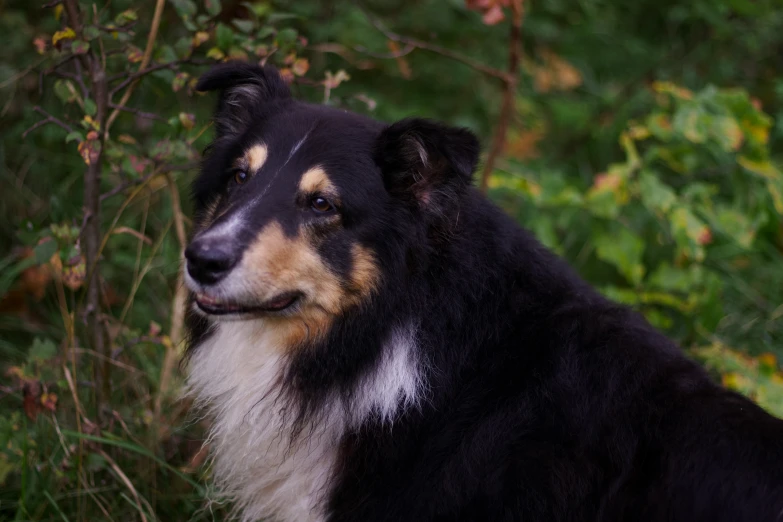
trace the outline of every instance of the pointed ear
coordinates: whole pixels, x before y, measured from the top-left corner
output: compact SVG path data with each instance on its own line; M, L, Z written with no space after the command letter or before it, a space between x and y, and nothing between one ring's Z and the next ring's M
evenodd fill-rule
M240 133L246 128L261 108L268 103L275 100L290 98L291 94L288 86L275 68L237 61L228 61L214 66L201 77L196 86L197 91L206 91L219 90L220 94L215 117L216 132L218 137Z
M467 129L451 127L429 120L414 118L399 121L386 128L379 137L376 145L375 158L382 171L386 188L391 194L413 202L423 209L431 208L441 214L448 203L470 186L480 153L480 145L474 134Z

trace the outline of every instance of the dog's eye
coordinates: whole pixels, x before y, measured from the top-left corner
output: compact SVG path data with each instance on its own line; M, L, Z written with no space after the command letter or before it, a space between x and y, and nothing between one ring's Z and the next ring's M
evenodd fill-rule
M310 205L313 210L319 213L325 213L330 211L334 209L333 205L326 199L320 196L317 196L311 199Z
M246 171L242 169L236 169L234 173L234 179L237 184L243 184L248 179L248 175Z

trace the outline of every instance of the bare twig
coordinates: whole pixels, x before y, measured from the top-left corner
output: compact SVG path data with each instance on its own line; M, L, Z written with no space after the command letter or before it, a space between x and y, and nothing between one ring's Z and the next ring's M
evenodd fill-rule
M117 26L111 27L100 25L96 25L97 28L105 32L110 33L118 32L127 33L131 33L133 29L137 24L138 21L132 21L122 26Z
M133 497L142 522L148 522L142 505L141 498L132 482L114 460L106 452L101 449L96 450L109 464L112 469L121 481L127 488Z
M82 33L83 26L80 14L79 6L77 0L64 0L64 8L70 22L71 27L73 28L77 36L81 37Z
M141 69L135 73L129 75L125 73L113 76L109 80L110 83L121 79L125 79L121 83L111 89L110 93L113 97L117 93L135 82L140 78L154 72L165 69L177 69L181 64L204 65L214 63L208 60L186 59L181 59L161 64L157 64L150 66L145 69Z
M511 6L512 16L509 43L509 62L503 95L501 102L499 115L492 144L480 178L480 188L482 192L486 192L490 176L497 158L502 152L505 147L507 130L514 110L514 104L515 94L518 83L518 74L521 55L521 29L523 18L523 0L511 0Z
M174 177L170 174L166 175L170 193L175 229L180 248L180 263L171 313L171 327L169 335L170 343L165 346L166 350L161 370L158 395L155 400L154 409L154 419L161 421L162 402L169 390L173 373L178 355L178 349L183 337L185 311L187 299L187 290L185 286L183 274L184 266L184 251L187 245L187 238L179 193Z
M44 125L49 123L53 123L59 126L68 132L73 132L73 128L61 120L55 117L44 110L40 106L36 106L32 109L36 112L45 116L45 119L38 122L23 132L22 138L26 138L27 135L34 130Z
M144 54L138 71L143 71L149 64L157 35L164 6L166 0L157 0L152 20ZM128 87L118 104L120 106L125 106L129 99L136 85L135 79ZM104 129L104 135L108 137L109 129L119 114L119 109L115 108L107 120Z
M138 239L143 243L149 245L153 243L152 239L145 235L141 232L135 230L129 227L123 226L116 228L113 232L113 234L127 234L132 236Z
M14 75L2 82L0 82L0 89L3 89L8 86L14 83L25 76L43 62L46 58L45 57L40 59L22 71Z
M354 50L371 57L379 59L397 59L407 55L417 48L417 46L410 42L406 42L405 47L390 53L375 53L361 46L353 46Z
M83 73L81 63L77 60L75 64L76 71L75 78L80 87L84 99L87 99L89 96L88 90L84 81Z
M507 72L487 65L479 61L446 48L417 39L400 35L389 30L379 21L365 12L365 15L372 24L389 39L393 41L424 50L436 53L463 63L487 75L498 78L507 84L512 80ZM409 50L403 54L408 54Z
M96 158L92 158L84 175L83 206L85 217L80 240L83 248L87 270L85 285L86 305L82 312L86 320L90 347L96 352L107 356L107 350L105 325L100 320L101 314L99 264L99 250L101 241L100 218L100 186L103 143L99 143L100 147ZM96 105L95 120L99 129L104 129L108 108L108 84L104 66L94 50L78 57L90 79L92 98ZM95 365L96 397L98 420L102 418L102 407L110 394L110 378L111 366L105 359L102 365ZM78 0L64 0L64 8L71 26L80 38L83 32L83 22Z
M355 45L350 48L341 44L332 42L312 45L308 49L316 52L337 54L353 65L363 66L357 60L354 52L371 58L382 59L395 59L403 57L409 54L417 48L414 44L407 43L403 49L390 53L376 53L362 46Z
M155 176L168 172L189 170L197 167L199 163L195 161L193 162L176 165L164 165L155 169L144 177L121 184L101 195L100 199L102 201L120 193L131 187L145 183Z
M166 119L156 114L142 111L141 110L125 106L118 105L110 102L109 107L113 109L127 112L132 113L142 118L155 120L162 121L166 121Z
M158 239L152 247L150 251L145 265L134 279L131 289L119 317L118 322L122 325L124 325L125 319L131 308L135 299L135 296L144 278L149 271L151 266L155 259L155 255L157 251L163 243L165 238L172 223L171 219L168 224L165 226Z
M117 186L105 193L101 195L100 200L103 201L122 192L128 188L145 183L155 176L160 175L160 171L154 170L142 178L137 179L121 184Z

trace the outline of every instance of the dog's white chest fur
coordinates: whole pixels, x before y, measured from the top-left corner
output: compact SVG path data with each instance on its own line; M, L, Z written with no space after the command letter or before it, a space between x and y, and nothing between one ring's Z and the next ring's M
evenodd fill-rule
M188 385L196 401L212 416L213 426L208 440L213 456L213 476L219 491L236 501L237 513L243 521L254 521L265 517L282 521L320 521L326 517L325 505L333 476L340 441L348 429L377 414L384 422L391 422L401 408L413 405L419 400L422 389L414 353L413 330L399 330L392 335L379 364L359 381L354 400L347 407L336 399L327 403L320 415L292 442L290 438L292 414L281 410L286 401L278 401L279 378L284 367L283 347L273 346L274 338L260 321L221 322L217 331L197 349L190 363Z

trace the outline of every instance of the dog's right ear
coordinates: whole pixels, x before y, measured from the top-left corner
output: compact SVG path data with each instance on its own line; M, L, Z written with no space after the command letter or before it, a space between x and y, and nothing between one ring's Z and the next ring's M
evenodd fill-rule
M215 116L216 136L236 135L245 130L262 107L272 101L289 98L291 94L288 86L275 68L237 61L228 61L216 65L200 77L195 89L202 92L216 90L221 91Z

